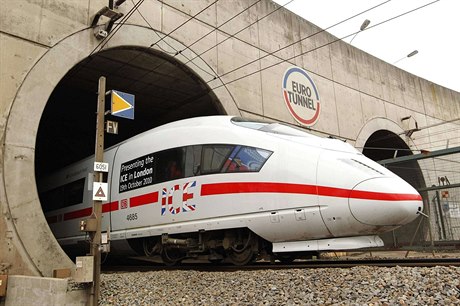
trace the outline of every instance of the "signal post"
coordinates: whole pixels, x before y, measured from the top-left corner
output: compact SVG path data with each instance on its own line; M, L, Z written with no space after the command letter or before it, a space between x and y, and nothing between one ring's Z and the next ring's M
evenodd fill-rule
M96 219L96 232L90 232L91 243L90 241L90 255L94 257L93 274L93 280L90 295L90 305L98 305L98 301L100 294L100 282L101 246L101 236L102 200L93 200L93 211L90 219ZM95 157L95 163L103 163L104 147L104 129L105 107L106 83L106 78L102 76L99 78L98 91L97 116L96 125ZM102 182L103 171L94 171L93 178L93 182L96 183ZM97 184L93 184L94 187Z
M106 78L102 76L99 79L98 92L95 150L95 156L93 178L93 208L91 216L87 219L80 222L80 230L88 232L90 239L90 257L92 257L92 284L90 294L89 305L97 306L100 295L100 277L101 251L109 252L109 241L102 241L101 225L102 221L102 202L108 200L108 186L107 182L103 182L103 173L108 171L109 164L104 163L104 143L105 123L105 102L106 90ZM113 90L110 90L112 104L110 113L115 116L122 117L133 120L134 118L134 95ZM118 123L113 121L107 121L107 133L118 134ZM84 265L81 260L85 260L77 258L77 270ZM82 277L82 282L89 282L88 278ZM107 240L109 235L109 229L107 235ZM84 274L82 271L79 275Z

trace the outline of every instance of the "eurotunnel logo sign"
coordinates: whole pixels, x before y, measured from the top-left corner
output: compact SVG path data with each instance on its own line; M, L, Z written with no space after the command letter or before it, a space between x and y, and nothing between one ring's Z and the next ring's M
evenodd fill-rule
M284 74L282 86L283 96L284 100L289 111L296 121L306 126L313 126L319 118L320 112L320 100L318 91L313 81L307 73L307 72L298 67L289 67Z

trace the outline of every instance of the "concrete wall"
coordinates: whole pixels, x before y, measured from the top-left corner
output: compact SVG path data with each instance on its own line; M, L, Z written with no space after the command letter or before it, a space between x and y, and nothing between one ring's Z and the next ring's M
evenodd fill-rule
M83 289L83 286L77 286L70 283L68 279L63 279L36 277L16 275L11 275L8 279L7 293L4 306L27 305L41 305L56 306L65 305L70 306L83 305L87 305L87 298L88 294L87 289Z
M269 56L265 55L321 30L317 27L284 9L272 13L278 6L268 0L264 0L191 47L185 54L188 58L202 54L195 62L199 67L221 77L215 80L191 63L186 64L207 82L229 114L257 117L297 124L283 102L281 85L284 72L292 65L303 67L315 82L321 98L322 110L318 122L311 128L313 132L337 136L361 147L373 132L386 128L398 133L413 127L415 121L422 127L458 118L460 114L460 94L400 70L343 42L338 42L322 47L336 38L326 33L321 33ZM95 13L109 2L104 0L51 0L47 1L25 0L0 0L0 140L2 147L0 154L0 198L2 218L0 218L0 263L11 274L42 275L49 276L54 268L72 267L72 263L63 254L49 230L41 211L35 184L34 171L35 139L40 117L53 88L71 67L89 55L99 43L89 26ZM256 1L238 1L222 0L168 36L167 42L178 47L189 45ZM157 32L168 34L212 1L167 1L163 4L153 0L146 0L139 9ZM153 33L139 14L134 13L104 48L126 45L151 46ZM431 129L425 129L404 140L413 149L435 149L444 147L448 138L455 136L454 123L442 125L448 132L441 134ZM132 1L127 1L119 9L126 14L132 7ZM260 21L233 37L229 36L258 20ZM280 58L289 60L260 72L258 70L280 62ZM402 118L410 115L416 120L400 122ZM180 61L187 63L185 56L177 55ZM241 69L230 73L232 69L249 63ZM251 76L235 81L238 78L254 72ZM205 54L200 53L220 43Z

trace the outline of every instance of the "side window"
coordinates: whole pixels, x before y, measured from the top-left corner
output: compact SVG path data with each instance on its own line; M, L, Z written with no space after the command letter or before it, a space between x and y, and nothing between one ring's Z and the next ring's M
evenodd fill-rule
M214 173L220 172L221 169L225 162L228 158L234 147L235 146L229 145L207 145L203 146L202 155L201 170L201 174Z
M260 170L266 161L273 152L257 148L237 146L234 151L230 155L222 172L256 172Z
M162 151L155 154L156 162L156 175L155 182L161 182L178 179L184 177L185 150L185 148L176 148L168 150Z
M194 146L190 146L186 147L185 169L185 177L189 177L196 176L200 174L201 166L201 160L202 146L200 145L196 145Z
M83 178L78 180L58 187L40 194L40 199L42 206L44 212L46 212L82 203L83 202L83 198L85 182L85 178Z

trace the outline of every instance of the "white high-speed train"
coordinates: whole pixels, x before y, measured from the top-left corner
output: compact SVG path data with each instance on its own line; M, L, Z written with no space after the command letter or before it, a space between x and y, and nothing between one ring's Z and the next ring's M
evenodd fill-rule
M207 255L210 261L226 260L238 265L245 264L262 254L271 254L286 262L305 252L312 252L382 246L383 242L377 235L405 224L415 219L422 210L422 198L409 184L388 170L364 156L350 145L339 140L316 137L296 128L277 123L262 122L227 116L211 116L178 121L144 132L105 151L104 160L110 164L107 180L109 187L109 201L103 204L102 229L109 231L112 244L126 244L136 251L149 256L160 255L166 263L175 263L185 258ZM50 227L58 241L65 247L77 244L86 238L79 228L79 221L86 218L92 213L92 192L88 178L93 168L93 158L88 158L65 168L41 181L38 187L43 208Z

